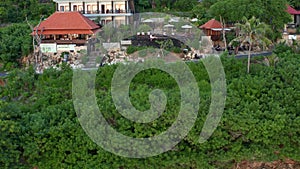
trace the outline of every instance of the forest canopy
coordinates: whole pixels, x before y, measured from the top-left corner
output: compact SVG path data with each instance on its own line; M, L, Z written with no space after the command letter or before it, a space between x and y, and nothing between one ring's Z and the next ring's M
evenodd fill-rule
M26 17L30 20L39 20L42 15L47 16L51 15L55 10L55 6L52 0L43 1L37 0L1 0L0 3L0 23L9 23L24 22Z

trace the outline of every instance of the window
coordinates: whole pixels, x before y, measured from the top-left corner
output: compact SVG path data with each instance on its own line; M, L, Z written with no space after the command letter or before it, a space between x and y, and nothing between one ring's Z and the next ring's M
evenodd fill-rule
M74 5L73 7L73 11L77 11L78 9L77 10L77 5Z
M91 11L91 5L87 5L87 11Z
M64 11L64 6L60 6L60 11Z
M65 6L65 11L70 11L69 6Z
M92 9L93 13L96 13L97 9L97 5L92 5Z
M83 6L82 5L78 5L78 9L79 11L83 11Z

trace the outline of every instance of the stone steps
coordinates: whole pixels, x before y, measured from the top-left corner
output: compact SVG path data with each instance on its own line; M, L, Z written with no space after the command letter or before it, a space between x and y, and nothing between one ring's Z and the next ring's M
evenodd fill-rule
M97 63L97 59L100 55L100 53L96 51L95 52L91 52L89 56L88 55L89 60L88 61L85 65L85 68L96 68L96 65L100 63Z

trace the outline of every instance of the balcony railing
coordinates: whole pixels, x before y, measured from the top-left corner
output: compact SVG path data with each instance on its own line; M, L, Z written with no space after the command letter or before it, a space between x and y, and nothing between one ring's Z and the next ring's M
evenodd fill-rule
M83 39L79 39L65 40L52 40L54 39L50 40L45 40L45 39L41 41L44 43L50 43L65 44L83 44L87 43L87 40Z
M126 10L120 9L120 10L118 9L116 10L107 10L103 11L99 10L101 11L95 10L79 11L80 12L83 14L120 14L131 13L131 10Z

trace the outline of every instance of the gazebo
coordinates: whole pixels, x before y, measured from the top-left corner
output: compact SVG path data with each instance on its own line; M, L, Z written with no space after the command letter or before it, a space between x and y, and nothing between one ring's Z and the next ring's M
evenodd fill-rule
M220 39L221 35L221 31L219 29L223 30L222 29L222 26L220 22L214 19L212 19L210 20L204 24L199 27L202 29L206 36L211 36L211 39L214 41L218 41Z
M291 5L287 5L287 9L286 11L291 15L292 15L293 20L293 24L291 24L295 27L298 27L300 24L300 11L298 11L290 6Z
M50 16L45 20L40 23L40 25L36 26L33 31L31 35L39 34L42 38L41 43L68 44L78 45L82 45L86 44L88 39L93 36L96 32L100 30L100 26L96 24L92 21L84 16L79 12L56 12Z

